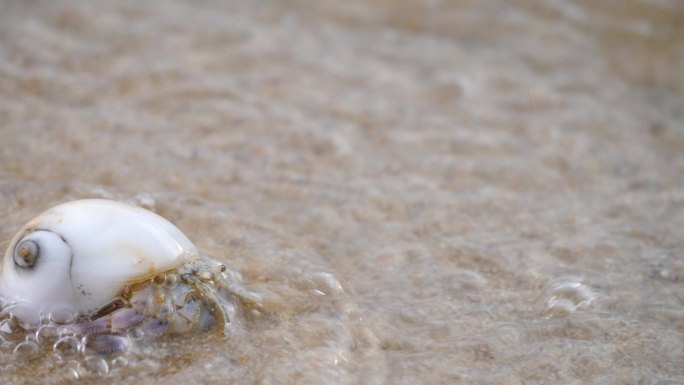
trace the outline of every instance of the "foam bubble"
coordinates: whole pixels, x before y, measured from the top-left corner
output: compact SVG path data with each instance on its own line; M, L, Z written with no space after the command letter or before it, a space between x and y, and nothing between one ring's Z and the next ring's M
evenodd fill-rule
M40 356L46 368L63 371L66 376L76 379L95 376L105 376L112 370L119 370L123 367L145 369L159 366L158 362L149 360L142 362L129 356L139 351L132 348L144 345L145 341L137 341L157 338L165 334L189 332L193 330L220 327L215 312L221 310L226 314L225 335L230 334L230 321L237 310L232 300L233 294L225 285L220 286L225 292L211 286L214 280L223 279L228 275L222 265L216 267L215 271L204 271L203 278L217 296L217 303L206 302L198 292L195 281L185 279L183 275L168 273L131 287L130 297L125 297L126 306L113 308L88 318L69 307L58 307L48 313L41 313L38 308L28 303L5 302L0 298L0 342L0 370L13 370L11 364L25 362ZM322 272L309 277L307 282L316 293L333 296L343 293L341 285L332 274ZM180 326L169 321L184 321Z
M101 357L97 356L89 356L84 359L80 364L78 370L79 374L83 376L88 375L106 375L109 371L109 366L105 360Z
M4 337L0 336L0 353L3 352L11 352L14 348L15 344L10 341L6 340Z
M128 366L128 361L126 358L122 357L117 357L111 360L111 367L114 368L122 368Z
M76 319L76 313L74 310L67 308L60 308L53 311L49 314L49 318L50 322L61 325L69 325L74 323Z
M545 312L545 317L552 318L564 317L576 311L589 308L595 300L596 296L588 286L576 280L569 280L555 284L552 290L552 295L547 302Z
M328 272L317 272L319 273L312 274L310 278L310 287L313 293L317 295L331 295L333 296L340 295L344 292L342 286L335 276Z
M28 360L34 357L38 354L40 349L37 343L32 341L25 341L15 346L14 353L14 357L18 360Z
M75 356L80 352L81 348L81 343L78 339L73 336L65 336L57 340L53 346L53 350L59 353L64 356Z
M61 330L56 326L48 324L49 325L44 325L38 328L35 335L36 341L40 344L54 344L61 335Z
M16 325L25 330L34 330L41 324L41 315L38 309L33 305L26 303L18 303L7 309L10 315L10 320L16 322Z

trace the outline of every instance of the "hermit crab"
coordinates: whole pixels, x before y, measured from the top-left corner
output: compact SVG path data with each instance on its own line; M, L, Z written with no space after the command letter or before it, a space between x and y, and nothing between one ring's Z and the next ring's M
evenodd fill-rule
M4 256L0 274L0 300L4 305L0 315L0 334L18 325L27 330L37 330L38 342L52 338L56 350L65 348L63 340L76 341L70 349L90 349L99 354L108 354L126 349L132 335L139 337L213 329L224 334L237 308L232 285L234 281L225 266L200 253L190 240L175 226L157 214L142 208L111 200L90 199L68 202L47 210L24 225L12 240ZM40 334L48 322L51 329Z

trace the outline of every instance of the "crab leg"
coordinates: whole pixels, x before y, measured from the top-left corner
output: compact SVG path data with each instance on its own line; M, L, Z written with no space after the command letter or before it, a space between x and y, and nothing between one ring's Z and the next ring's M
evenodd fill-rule
M91 351L101 355L111 355L123 353L130 347L130 340L125 336L113 334L98 334L96 335L86 335L83 339L83 348L87 351Z
M144 317L144 313L132 308L121 308L123 309L116 310L107 315L94 320L75 324L70 326L70 329L79 335L92 334L98 333L123 331L141 322Z

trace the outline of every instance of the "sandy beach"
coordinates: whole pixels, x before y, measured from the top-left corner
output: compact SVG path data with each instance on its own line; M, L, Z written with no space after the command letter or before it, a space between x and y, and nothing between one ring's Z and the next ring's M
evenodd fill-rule
M33 361L18 361L9 346L0 349L0 384L123 384L515 384L623 384L668 385L684 383L684 27L684 4L678 0L602 2L579 0L531 1L417 0L325 1L57 1L0 2L0 241L3 251L22 223L55 204L82 198L115 198L153 210L176 224L201 251L228 265L259 298L258 308L240 311L229 336L203 333L140 341L120 360L107 359L106 373L91 373L85 363L88 357L59 357L47 345Z

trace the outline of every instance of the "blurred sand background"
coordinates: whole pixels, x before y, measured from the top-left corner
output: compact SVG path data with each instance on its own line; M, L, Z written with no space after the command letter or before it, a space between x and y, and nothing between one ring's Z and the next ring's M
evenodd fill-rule
M81 371L82 383L378 384L684 384L684 24L684 3L676 0L600 2L580 0L520 1L373 0L369 1L154 1L4 1L0 3L0 237L6 242L28 218L58 202L91 196L122 199L153 209L176 223L201 249L228 264L255 288L271 294L260 314L242 314L235 334L224 340L209 334L140 343L127 365L112 368L104 379ZM64 383L79 370L78 362L58 363L50 358L14 366L10 352L0 352L1 384Z

